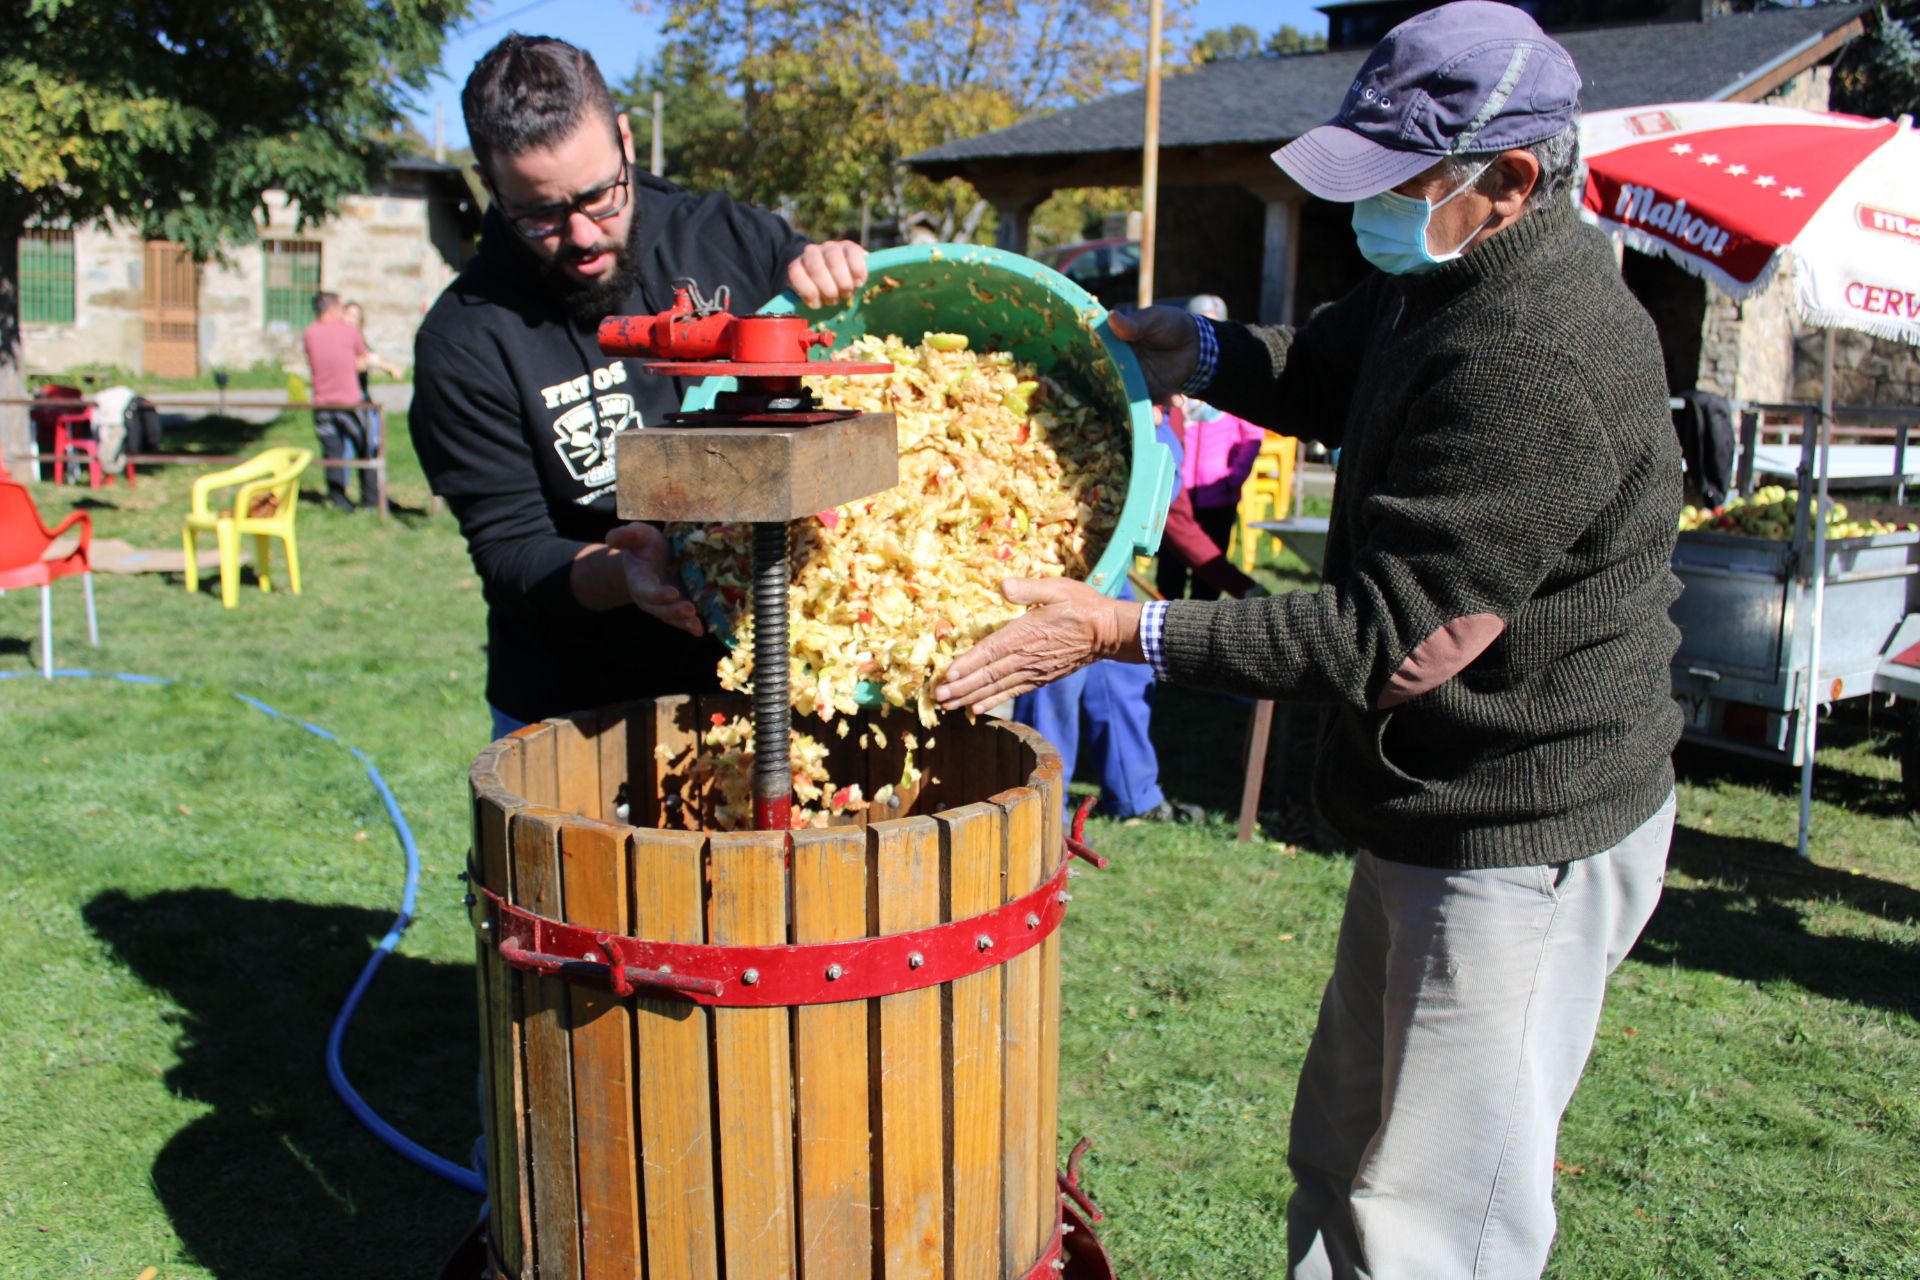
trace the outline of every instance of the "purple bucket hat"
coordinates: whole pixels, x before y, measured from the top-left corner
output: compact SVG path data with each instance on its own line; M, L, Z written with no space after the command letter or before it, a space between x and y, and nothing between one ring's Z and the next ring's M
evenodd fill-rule
M1334 120L1311 130L1272 154L1275 162L1312 195L1334 202L1356 202L1395 187L1449 155L1496 152L1536 144L1565 130L1574 120L1581 80L1571 56L1519 8L1489 0L1457 0L1411 18L1392 29L1366 58Z

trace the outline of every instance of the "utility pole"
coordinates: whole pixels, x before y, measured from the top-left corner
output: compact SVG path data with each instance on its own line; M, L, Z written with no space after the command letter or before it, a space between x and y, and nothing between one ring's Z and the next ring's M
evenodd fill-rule
M651 173L656 176L664 176L663 113L663 92L656 88L652 94L651 127Z
M1143 215L1137 301L1142 308L1151 305L1154 297L1154 278L1157 229L1157 200L1159 149L1161 57L1163 30L1163 0L1150 0L1145 105L1145 133L1143 153L1142 200Z

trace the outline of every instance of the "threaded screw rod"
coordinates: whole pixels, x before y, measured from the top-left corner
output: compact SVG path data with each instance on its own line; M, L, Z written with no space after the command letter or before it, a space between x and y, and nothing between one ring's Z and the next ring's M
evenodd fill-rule
M790 749L790 648L788 622L790 587L787 523L781 522L755 522L753 526L753 576L752 601L755 631L753 699L755 765L753 777L754 825L757 830L786 830L790 828L792 789Z

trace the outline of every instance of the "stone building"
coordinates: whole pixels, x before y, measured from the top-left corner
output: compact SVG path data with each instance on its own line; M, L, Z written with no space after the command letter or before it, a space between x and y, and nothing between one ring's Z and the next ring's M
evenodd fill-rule
M1393 25L1438 0L1363 0L1322 6L1330 21L1329 49L1319 54L1213 63L1163 83L1156 291L1161 296L1219 293L1235 317L1289 323L1352 287L1366 272L1348 225L1348 207L1311 198L1272 163L1270 152L1331 116L1371 46ZM1724 0L1536 0L1525 7L1571 52L1583 75L1582 106L1589 111L1674 101L1762 101L1825 109L1834 55L1863 31L1871 7L1861 3L1726 14ZM1054 189L1138 185L1144 128L1144 92L1134 90L934 148L907 162L929 178L964 177L997 209L1000 247L1026 252L1030 214ZM1745 302L1734 302L1666 260L1623 250L1622 273L1660 327L1672 389L1698 388L1753 402L1801 397L1807 375L1787 277ZM1861 396L1904 395L1913 404L1913 348L1863 339L1842 345L1852 359L1844 390Z
M80 365L110 364L155 377L187 377L212 368L243 369L260 362L304 369L299 333L312 318L311 295L323 287L363 304L370 345L397 363L410 363L414 331L428 307L471 254L480 225L480 208L458 168L422 158L395 163L386 182L368 193L343 198L337 216L321 225L297 226L297 210L280 191L268 192L256 243L226 249L221 259L196 265L177 244L145 240L127 225L31 228L21 240L22 333L25 367L33 374L60 372Z

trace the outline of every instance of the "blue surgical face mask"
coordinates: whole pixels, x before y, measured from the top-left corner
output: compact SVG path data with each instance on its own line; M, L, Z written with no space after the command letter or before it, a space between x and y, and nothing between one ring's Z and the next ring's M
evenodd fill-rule
M1472 187L1491 164L1491 160L1475 171L1466 181L1437 203L1388 191L1356 202L1352 211L1352 222L1360 253L1375 267L1389 274L1420 274L1459 257L1465 246L1493 217L1486 219L1448 253L1435 256L1428 245L1428 233L1433 213Z

